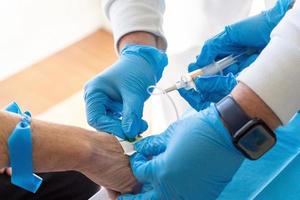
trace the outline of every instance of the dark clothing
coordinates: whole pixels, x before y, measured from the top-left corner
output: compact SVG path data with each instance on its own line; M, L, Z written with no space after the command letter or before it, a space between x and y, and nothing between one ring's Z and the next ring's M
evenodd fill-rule
M43 178L43 182L41 186L38 191L34 194L18 187L10 183L10 177L5 174L0 174L0 200L87 200L92 196L99 190L99 186L80 173L73 171L66 172L42 173L37 174Z

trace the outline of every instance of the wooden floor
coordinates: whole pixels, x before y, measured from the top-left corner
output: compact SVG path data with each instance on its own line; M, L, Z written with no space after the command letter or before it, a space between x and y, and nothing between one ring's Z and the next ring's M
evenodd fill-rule
M14 100L25 108L31 111L34 115L42 113L47 109L69 97L83 88L85 82L95 75L103 70L108 66L113 63L116 58L113 46L113 40L111 34L103 30L99 30L91 35L57 53L31 66L9 78L0 82L0 109Z

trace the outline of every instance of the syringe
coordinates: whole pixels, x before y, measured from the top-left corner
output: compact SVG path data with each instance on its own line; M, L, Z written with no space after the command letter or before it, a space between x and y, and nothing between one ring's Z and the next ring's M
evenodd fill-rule
M218 73L222 73L223 70L236 63L239 61L239 58L245 55L249 55L256 51L252 49L237 55L231 55L224 58L218 61L214 62L210 64L185 75L182 75L180 80L175 83L176 84L164 90L165 94L166 93L179 89L184 88L187 90L191 90L189 89L195 88L194 79L195 79L200 76L204 76L217 74Z

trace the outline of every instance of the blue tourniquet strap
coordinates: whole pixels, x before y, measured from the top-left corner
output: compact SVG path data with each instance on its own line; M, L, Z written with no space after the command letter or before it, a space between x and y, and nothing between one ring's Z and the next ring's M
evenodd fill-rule
M8 139L8 145L10 160L10 165L12 169L12 173L11 182L16 185L24 189L34 193L38 190L42 182L42 178L34 174L33 175L32 156L32 144L30 124L31 122L31 113L27 112L22 113L18 105L13 101L6 109L7 111L22 115L22 120L18 123Z

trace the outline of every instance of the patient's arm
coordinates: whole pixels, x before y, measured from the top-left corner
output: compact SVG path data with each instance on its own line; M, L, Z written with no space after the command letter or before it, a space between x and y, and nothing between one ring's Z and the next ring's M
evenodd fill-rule
M39 172L61 171L70 170L76 170L81 172L96 183L105 187L122 193L131 192L136 183L136 181L131 171L128 157L123 154L123 150L116 138L106 133L98 133L80 128L76 127L56 124L41 121L33 119L31 124L33 151L33 163L34 171ZM0 168L9 166L9 157L8 153L7 140L10 134L21 119L18 115L0 111Z

